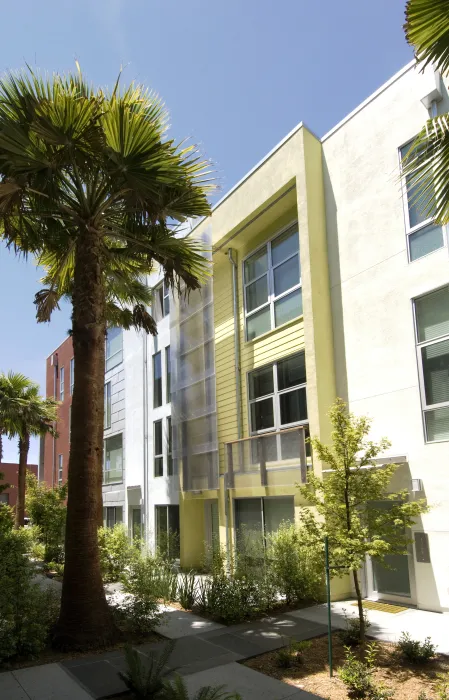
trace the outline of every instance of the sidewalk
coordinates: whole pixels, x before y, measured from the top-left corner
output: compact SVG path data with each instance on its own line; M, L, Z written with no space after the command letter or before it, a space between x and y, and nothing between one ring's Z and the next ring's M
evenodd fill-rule
M165 607L166 620L156 631L167 638L176 640L176 645L169 662L169 667L184 676L189 692L194 693L203 685L226 685L230 692L239 692L244 700L318 700L316 696L243 666L239 662L286 645L290 637L301 641L327 633L327 610L324 604L249 623L244 623L228 627L171 607ZM126 669L124 651L117 650L101 654L81 657L61 662L28 668L0 674L0 699L9 700L98 700L125 692L126 688L118 674ZM449 616L411 609L394 614L368 609L370 623L369 635L385 641L397 641L402 630L409 632L413 638L422 640L429 635L441 653L449 653ZM335 629L345 627L344 608L349 616L358 612L352 601L332 603L332 624ZM135 647L145 659L151 653L157 654L164 647L164 641Z

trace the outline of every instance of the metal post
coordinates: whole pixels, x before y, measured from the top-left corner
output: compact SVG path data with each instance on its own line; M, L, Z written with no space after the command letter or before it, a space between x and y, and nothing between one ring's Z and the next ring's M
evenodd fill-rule
M265 445L265 441L264 443L265 438L261 437L257 439L258 445L259 456L260 476L260 480L263 487L267 486L267 475L266 464Z
M234 488L234 479L233 456L233 444L228 442L227 447L227 462L228 484L228 488Z
M301 483L305 484L307 480L307 459L306 454L305 435L305 431L303 427L300 427L298 433L299 431L299 445L300 465Z
M330 581L329 558L329 550L328 537L326 536L324 541L325 549L325 560L326 582L327 603L328 631L328 650L329 670L329 674L331 678L333 675L333 659L332 636L331 611Z

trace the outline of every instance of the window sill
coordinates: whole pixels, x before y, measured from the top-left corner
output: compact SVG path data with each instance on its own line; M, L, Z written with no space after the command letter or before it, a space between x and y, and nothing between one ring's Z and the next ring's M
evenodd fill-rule
M107 486L123 484L123 479L119 481L102 482L102 486Z
M287 328L295 323L304 319L303 313L301 315L273 329L262 334L251 340L245 340L244 343L245 346L251 345L261 340L263 340L272 335L278 332Z

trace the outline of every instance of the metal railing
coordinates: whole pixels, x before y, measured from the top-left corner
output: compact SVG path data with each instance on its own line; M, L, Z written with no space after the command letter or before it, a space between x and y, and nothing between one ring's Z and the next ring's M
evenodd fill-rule
M103 470L103 484L119 483L123 481L123 469L114 469L110 470Z
M301 483L306 483L307 467L307 462L305 438L305 425L292 428L265 433L225 443L228 480L228 488L235 488L235 477L248 474L260 473L260 486L269 486L269 477L283 471L298 470ZM287 479L287 483L294 483L297 477L289 475Z

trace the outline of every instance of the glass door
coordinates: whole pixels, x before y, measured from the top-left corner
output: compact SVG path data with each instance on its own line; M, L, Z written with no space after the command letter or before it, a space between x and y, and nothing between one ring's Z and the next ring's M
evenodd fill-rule
M370 559L370 570L367 571L368 579L368 594L377 597L393 597L411 599L412 595L412 591L410 569L412 565L412 557L408 554L392 554L386 556L382 562L379 561L374 558ZM390 501L381 501L373 504L376 509L387 509L392 507L393 503Z

